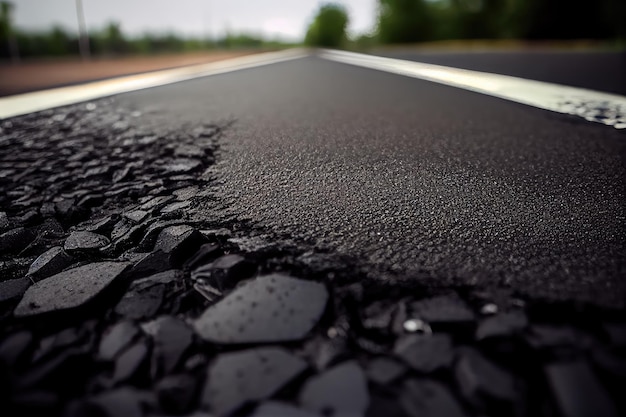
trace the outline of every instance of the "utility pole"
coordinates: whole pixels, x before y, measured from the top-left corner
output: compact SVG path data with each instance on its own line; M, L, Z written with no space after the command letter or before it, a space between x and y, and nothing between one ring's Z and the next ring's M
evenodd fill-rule
M79 49L81 56L84 60L90 59L90 49L88 33L87 33L84 15L82 0L76 0L76 10L78 23L79 41Z

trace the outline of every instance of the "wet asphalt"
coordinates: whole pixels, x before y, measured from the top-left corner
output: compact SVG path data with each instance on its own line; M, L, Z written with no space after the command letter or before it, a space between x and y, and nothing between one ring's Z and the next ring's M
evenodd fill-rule
M530 297L591 302L598 305L623 307L626 299L626 180L626 133L603 125L433 83L308 57L303 59L120 95L117 99L122 105L142 111L153 128L171 129L201 123L227 123L214 172L217 183L213 191L213 204L203 208L208 219L234 220L278 238L312 243L355 258L382 279L417 280L432 286L461 286L506 288Z

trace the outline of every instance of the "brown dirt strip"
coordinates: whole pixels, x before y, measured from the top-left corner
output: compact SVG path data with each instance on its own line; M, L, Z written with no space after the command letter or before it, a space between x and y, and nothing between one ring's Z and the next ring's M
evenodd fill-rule
M5 63L0 64L0 96L5 96L62 86L133 74L218 61L261 52L257 50L244 50L242 51L221 51L183 54L173 54L153 56L141 56L117 58L98 58L87 61L76 59L26 61L13 65Z

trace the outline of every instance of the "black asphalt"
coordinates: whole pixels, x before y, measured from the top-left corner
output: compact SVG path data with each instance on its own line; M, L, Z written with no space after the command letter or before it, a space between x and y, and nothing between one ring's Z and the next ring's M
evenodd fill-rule
M420 279L427 285L460 285L507 288L535 297L583 301L624 307L626 298L626 163L626 134L609 127L442 85L309 57L303 59L225 74L122 95L117 100L149 115L151 128L232 122L221 143L220 159L214 173L220 181L215 190L215 204L205 208L207 218L241 220L272 235L313 242L356 257L384 279Z
M623 95L626 95L626 51L558 51L548 50L502 51L448 52L429 52L406 49L396 49L391 51L377 51L376 55L400 59L514 76L530 79L601 91Z

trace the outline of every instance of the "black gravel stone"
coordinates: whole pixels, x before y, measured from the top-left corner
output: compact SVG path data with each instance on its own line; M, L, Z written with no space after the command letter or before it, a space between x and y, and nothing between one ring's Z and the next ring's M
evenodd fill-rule
M17 220L22 226L31 226L35 224L39 221L41 216L40 215L39 211L35 209L33 209L29 210L20 216Z
M114 225L110 235L112 240L116 241L120 239L130 232L136 225L131 221L125 218L123 218Z
M320 371L324 370L330 366L339 362L346 360L350 357L350 351L345 337L334 337L329 339L326 337L318 336L306 342L304 347L303 354L306 355L307 359L313 366L315 370Z
M521 334L528 324L528 320L525 314L520 311L515 311L494 316L486 319L481 322L476 331L476 339L480 341L495 338L509 337Z
M170 269L170 263L166 254L159 250L143 254L135 263L132 268L131 273L133 276L138 277L159 273Z
M198 231L191 226L182 225L178 226L171 226L164 229L159 233L154 249L160 250L168 256L169 261L172 266L181 266L185 260L192 256L205 241L207 239Z
M572 326L564 325L532 325L525 334L525 340L532 349L540 352L552 354L556 353L557 355L561 352L567 352L583 350L593 346L596 342L592 336Z
M369 361L365 371L369 380L382 386L384 386L393 382L398 379L406 373L408 369L405 365L393 359L385 357L379 357Z
M183 268L186 270L191 270L195 269L200 266L211 262L223 254L223 253L219 245L211 243L207 243L202 245L196 253L184 263Z
M120 352L140 336L141 332L140 328L135 323L128 321L121 321L105 331L99 344L98 355L101 359L110 361L115 359Z
M115 226L119 221L120 217L118 213L111 215L98 220L87 228L86 230L94 233L110 235L112 231Z
M440 330L465 330L474 326L475 316L472 310L456 295L450 295L426 299L411 303L410 307L414 316L427 322L435 331Z
M174 371L180 362L184 354L187 352L193 341L193 332L185 323L178 319L170 316L163 316L143 326L153 338L154 343L152 359L152 374L155 376L167 375Z
M47 218L49 219L45 219L43 223L37 227L37 232L40 236L48 238L59 238L65 236L65 232L62 226L56 219L52 218Z
M104 202L105 198L104 194L98 193L91 193L84 196L77 201L77 206L87 208L93 208L100 205Z
M228 415L250 402L255 402L269 398L306 369L306 363L283 349L274 347L265 347L238 352L221 354L209 367L202 397L202 404L213 412L217 417Z
M24 330L10 335L0 342L0 361L6 364L10 368L18 366L22 364L22 360L28 355L29 350L32 346L34 338L31 332Z
M362 317L361 324L364 330L369 334L383 338L387 337L392 328L392 324L396 307L395 305L388 306L379 301L378 303L374 303L366 308L362 313Z
M16 386L18 390L29 390L35 388L53 388L57 391L62 391L66 393L70 393L80 389L80 385L83 384L86 378L93 370L92 362L88 352L85 348L77 347L71 347L56 352L35 363L29 368L27 372L20 374L17 379ZM58 385L60 381L64 381L64 385Z
M412 417L463 417L467 415L459 403L447 387L437 381L425 379L410 379L404 383L400 397L400 401L407 414Z
M92 232L84 231L75 231L70 234L64 244L64 249L70 253L77 252L91 252L96 251L106 246L110 243L109 239L104 236Z
M179 202L174 202L167 205L160 209L160 213L169 217L173 214L183 213L185 209L191 208L191 201L177 201Z
M72 258L66 253L62 247L57 246L50 249L38 257L31 265L28 272L28 276L32 277L35 280L40 280L60 272L64 269L72 264Z
M177 220L171 220L163 221L159 220L149 225L145 231L144 235L140 242L138 246L140 250L145 251L151 251L154 247L160 233L165 229L172 226L180 226L184 225L184 221L179 219Z
M291 405L274 401L268 401L257 407L250 417L319 417L319 414L300 409Z
M451 339L448 335L441 334L431 335L419 335L415 334L402 337L397 341L394 349L394 353L407 364L416 371L424 373L430 373L439 370L446 369L450 367L454 358L454 352Z
M598 416L611 417L619 415L613 402L587 363L582 361L558 363L547 365L545 369L546 376L560 412L563 417L587 417Z
M143 409L141 403L141 395L134 389L126 387L106 392L99 395L74 404L66 410L64 417L120 417L125 416L140 417L144 415Z
M166 287L162 284L147 282L140 283L134 282L122 298L115 308L115 313L128 319L138 320L151 318L156 315L163 302L166 291Z
M10 226L10 222L8 218L7 213L3 211L0 211L0 233L5 232Z
M302 339L315 325L324 311L328 295L326 288L323 284L296 279L285 275L273 274L260 277L247 283L236 289L222 300L207 309L194 323L195 330L205 340L217 343L256 343L286 341Z
M193 406L196 395L197 382L195 378L189 375L173 375L167 376L158 382L155 388L157 398L162 410L167 413L175 415L179 415L189 412Z
M50 312L75 308L87 303L121 276L128 266L128 263L108 262L90 264L67 270L41 281L29 287L21 301L15 309L14 314L19 317L30 316Z
M115 362L115 366L112 378L113 383L119 383L144 377L147 370L147 367L149 355L149 349L145 341L142 340L133 345L118 356Z
M35 238L35 234L29 229L18 227L5 232L0 235L0 253L6 252L7 253L18 253L27 247Z
M8 302L16 300L23 296L32 283L28 278L18 278L0 282L0 303Z
M193 271L192 276L192 280L201 280L205 281L210 285L222 291L232 288L240 281L251 276L255 272L255 268L254 264L248 261L242 256L234 254L230 254L221 257L209 264L201 267Z
M144 223L139 225L135 225L126 231L123 235L118 237L114 242L113 249L117 252L131 248L141 239L144 230L146 226ZM108 248L103 248L104 251Z
M127 219L135 223L141 223L149 217L149 212L144 210L134 210L132 211L126 212L123 216Z
M44 338L40 341L39 346L33 356L33 361L36 362L40 359L48 357L58 352L79 344L84 339L84 335L80 328L70 327Z
M67 226L75 224L86 218L89 214L89 209L84 207L80 207L75 204L74 199L65 199L55 204L56 215L59 221L63 224Z
M349 361L338 365L322 374L309 378L304 385L299 395L299 402L304 408L323 415L330 415L358 417L364 415L369 405L369 396L365 374L355 361Z
M514 407L519 399L520 393L512 375L487 359L476 350L469 348L464 348L456 364L455 375L459 390L467 402L473 406L477 411L491 413L498 415L512 415Z
M171 269L165 271L154 274L134 281L133 286L145 285L150 284L154 285L159 284L169 284L179 282L183 279L183 273L179 270Z
M144 203L140 207L141 210L148 211L158 210L164 206L171 201L176 198L173 196L170 195L166 196L159 196L150 198Z

